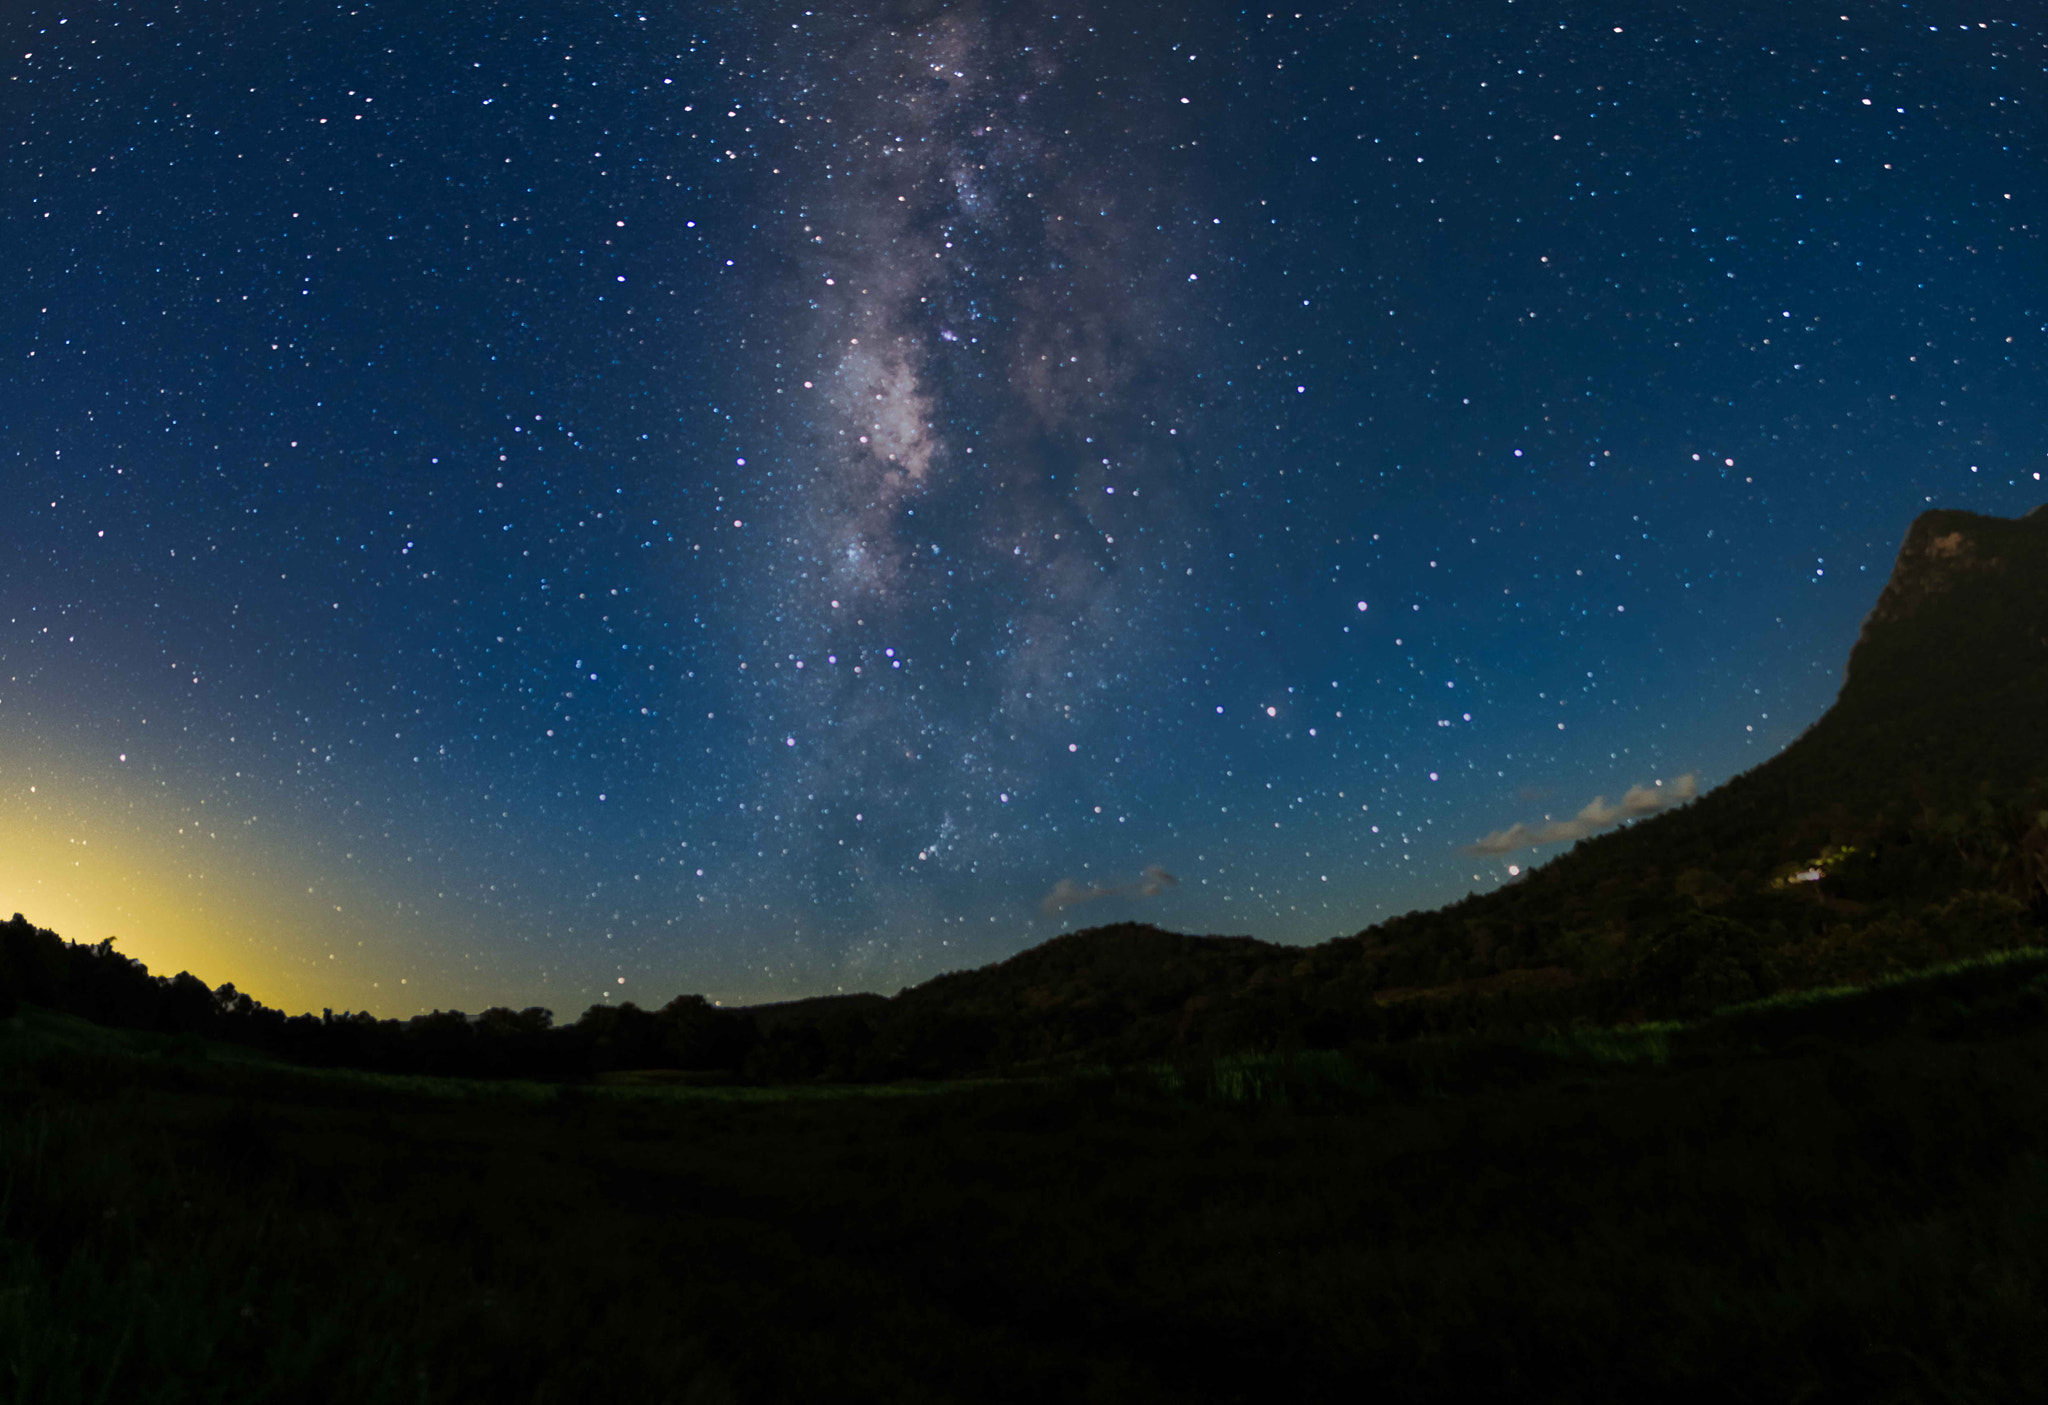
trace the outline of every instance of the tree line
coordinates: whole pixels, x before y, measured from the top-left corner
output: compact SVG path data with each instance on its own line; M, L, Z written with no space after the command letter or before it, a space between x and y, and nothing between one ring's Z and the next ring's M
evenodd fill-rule
M437 1011L400 1021L357 1012L287 1015L224 983L216 989L186 970L171 976L152 975L145 964L118 951L112 938L94 944L72 943L16 914L0 930L0 1018L12 1015L24 1001L112 1026L229 1041L307 1065L457 1076L554 1078L586 1076L616 1068L733 1069L742 1067L759 1037L750 1014L719 1008L701 995L682 995L655 1012L627 1003L594 1005L571 1024L557 1025L550 1009L494 1007L474 1016L455 1010Z

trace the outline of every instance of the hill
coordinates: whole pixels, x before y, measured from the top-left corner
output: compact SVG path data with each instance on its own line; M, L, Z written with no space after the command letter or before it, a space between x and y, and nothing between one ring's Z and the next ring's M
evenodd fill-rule
M687 994L656 1011L605 1004L558 1028L549 1010L438 1012L402 1023L359 1015L286 1018L224 985L217 992L189 973L161 979L111 949L69 944L17 917L0 928L0 1015L21 999L112 1024L229 1038L307 1062L411 1072L580 1077L616 1069L669 1068L761 1081L888 1080L1196 1055L1380 1046L1430 1034L1508 1034L1696 1015L1763 996L1874 979L2041 942L2048 927L2048 738L2039 725L2039 698L2048 697L2048 507L2014 520L1935 510L1916 519L1850 656L1837 702L1784 752L1694 801L1588 840L1509 887L1302 950L1239 937L1192 937L1129 922L1061 936L995 965L941 976L889 998L855 994L728 1010Z
M1243 939L1187 938L1132 924L1064 936L993 967L939 978L898 995L876 1027L876 1046L911 1067L1081 1055L1131 1058L1175 1049L1324 1047L1426 1034L1685 1015L1787 990L1854 982L2038 941L2048 921L2048 735L2039 727L2040 699L2048 696L2048 506L2015 520L1936 510L1919 516L1849 658L1837 703L1784 752L1694 802L1582 842L1517 885L1428 913L1414 913L1302 952Z

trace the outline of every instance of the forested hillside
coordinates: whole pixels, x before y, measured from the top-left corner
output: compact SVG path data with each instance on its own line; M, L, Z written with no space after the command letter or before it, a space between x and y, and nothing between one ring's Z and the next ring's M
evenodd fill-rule
M1540 1029L1688 1016L1788 990L1869 980L1954 959L2040 943L2048 933L2048 734L2040 723L2048 686L2048 507L2014 521L1940 510L1919 517L1849 659L1837 704L1781 754L1691 803L1580 843L1513 886L1302 950L1239 937L1190 937L1129 923L1065 935L989 967L942 976L894 996L842 996L737 1010L684 994L657 1011L599 1004L565 1027L546 1009L439 1012L400 1023L358 1014L289 1017L189 974L156 978L111 946L70 944L19 917L0 931L0 1006L26 999L107 1023L232 1038L304 1061L429 1072L579 1076L619 1068L666 1068L766 1081L933 1077L1200 1053L1378 1045L1426 1034Z

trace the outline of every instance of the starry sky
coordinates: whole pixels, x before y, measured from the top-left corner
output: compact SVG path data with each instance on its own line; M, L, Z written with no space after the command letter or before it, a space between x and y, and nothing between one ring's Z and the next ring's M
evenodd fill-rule
M1311 943L1501 885L1586 834L1705 790L1777 752L1823 711L1909 521L1930 504L2012 516L2048 498L2048 17L2017 6L1421 3L1273 11L1181 2L468 6L108 0L1 15L0 908L292 1010L584 1005L700 991L729 1003L899 987L1105 921Z

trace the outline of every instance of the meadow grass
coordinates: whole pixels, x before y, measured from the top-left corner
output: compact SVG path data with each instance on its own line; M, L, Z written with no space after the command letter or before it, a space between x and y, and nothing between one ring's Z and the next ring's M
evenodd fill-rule
M2048 947L2028 946L2006 949L1904 972L1889 973L1862 985L1844 985L1788 990L1752 1001L1725 1006L1715 1012L1714 1018L1735 1017L1754 1013L1785 1011L1868 996L1871 992L1899 989L1939 989L1960 983L1973 988L1990 976L1995 984L2007 983L2000 979L2024 973L2048 975Z
M1767 1054L1797 1041L1886 1038L1920 1027L1995 1016L1996 1007L2048 999L2048 948L2030 947L1997 952L1854 985L1792 991L1721 1008L1691 1021L1655 1021L1521 1033L1439 1036L1345 1050L1200 1055L1150 1062L1122 1081L1126 1087L1181 1101L1287 1107L1364 1104L1407 1093L1437 1094L1484 1085L1521 1086L1540 1081L1661 1069L1678 1059Z
M488 1079L302 1065L241 1045L189 1035L175 1035L103 1027L73 1015L26 1005L10 1022L0 1020L0 1067L32 1058L189 1068L204 1064L216 1078L241 1077L284 1086L295 1082L337 1089L431 1099L546 1105L569 1099L760 1103L924 1096L1012 1080L1003 1079L901 1080L889 1083L755 1083L736 1081L728 1075L679 1073L671 1070L623 1070L575 1080Z
M1995 978L1973 965L1917 990L1903 1022L1823 1019L1817 1041L1800 1017L1886 992L1772 1007L1768 1024L1577 1031L1555 1050L1533 1039L1182 1062L1170 1093L1152 1069L922 1091L920 1096L767 1097L752 1089L528 1085L347 1076L89 1027L32 1011L0 1035L0 1401L946 1401L1557 1400L2001 1401L2048 1397L2048 1016L2022 962Z

